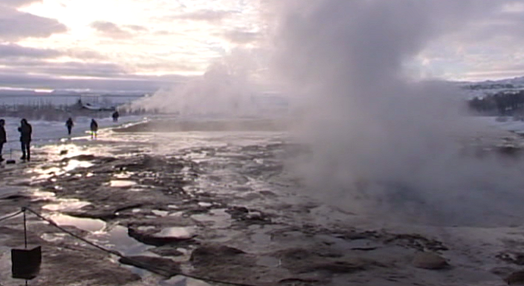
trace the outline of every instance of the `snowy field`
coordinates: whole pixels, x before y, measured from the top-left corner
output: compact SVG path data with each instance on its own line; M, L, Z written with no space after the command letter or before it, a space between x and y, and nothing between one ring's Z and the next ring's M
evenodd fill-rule
M480 117L474 118L477 120L489 126L494 127L512 132L519 134L523 134L524 136L524 121L520 120L515 120L511 117L496 117L490 116L492 117Z
M77 140L90 138L90 123L92 118L88 117L77 117L74 122L74 125L71 136L68 136L65 122L36 120L38 121L28 121L32 126L33 133L32 136L32 145L36 147L48 144L51 144L70 139ZM10 149L13 149L14 154L20 150L19 138L21 134L16 130L20 125L20 118L14 118L9 117L3 118L6 122L5 128L7 135L7 142L4 146L4 157L9 153ZM99 126L99 134L105 132L104 129L119 126L126 124L147 120L147 117L143 116L125 116L119 118L118 122L114 122L111 117L101 118L95 118Z

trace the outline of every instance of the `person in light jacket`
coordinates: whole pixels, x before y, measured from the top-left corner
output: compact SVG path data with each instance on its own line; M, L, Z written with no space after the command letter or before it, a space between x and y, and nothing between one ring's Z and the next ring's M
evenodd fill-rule
M92 119L90 126L91 134L91 138L95 138L97 137L98 125L98 124L95 119Z

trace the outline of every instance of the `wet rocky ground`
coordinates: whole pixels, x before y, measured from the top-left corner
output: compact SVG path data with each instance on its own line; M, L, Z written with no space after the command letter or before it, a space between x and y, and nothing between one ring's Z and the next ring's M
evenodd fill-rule
M518 274L508 278L524 264L524 233L521 227L504 228L436 227L413 225L382 225L368 222L357 215L328 207L300 193L301 181L287 173L283 159L298 152L307 152L303 147L288 143L281 134L262 134L172 137L158 134L154 144L139 136L122 134L96 141L67 142L38 149L31 163L2 166L0 170L0 215L13 214L25 205L72 233L111 251L105 252L71 236L27 212L29 245L42 245L43 257L41 272L29 285L229 285L361 285L505 285L506 281L519 281ZM0 222L0 286L22 285L23 281L11 279L10 248L21 248L24 242L22 216Z

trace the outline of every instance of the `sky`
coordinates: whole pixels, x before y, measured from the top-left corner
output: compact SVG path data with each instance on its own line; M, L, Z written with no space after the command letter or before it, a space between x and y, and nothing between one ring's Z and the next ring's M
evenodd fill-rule
M216 62L240 51L247 51L250 56L270 57L267 34L273 24L277 26L278 22L268 16L267 1L256 0L38 0L1 0L0 5L0 88L5 89L29 88L43 91L55 89L149 91L175 84L203 74ZM449 80L481 80L507 78L524 75L524 40L521 36L524 25L524 1L503 1L504 5L491 5L489 1L477 0L483 3L474 14L476 18L457 30L442 34L427 42L417 55L405 61L405 68L414 78L437 78ZM352 11L347 11L349 18Z

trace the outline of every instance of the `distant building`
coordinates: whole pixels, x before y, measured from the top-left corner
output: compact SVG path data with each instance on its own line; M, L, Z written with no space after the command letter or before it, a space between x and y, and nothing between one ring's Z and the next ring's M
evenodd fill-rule
M112 103L112 101L105 96L104 95L96 94L84 94L80 96L80 102L83 108L85 108L91 110L108 111L112 111L116 110L116 106Z

